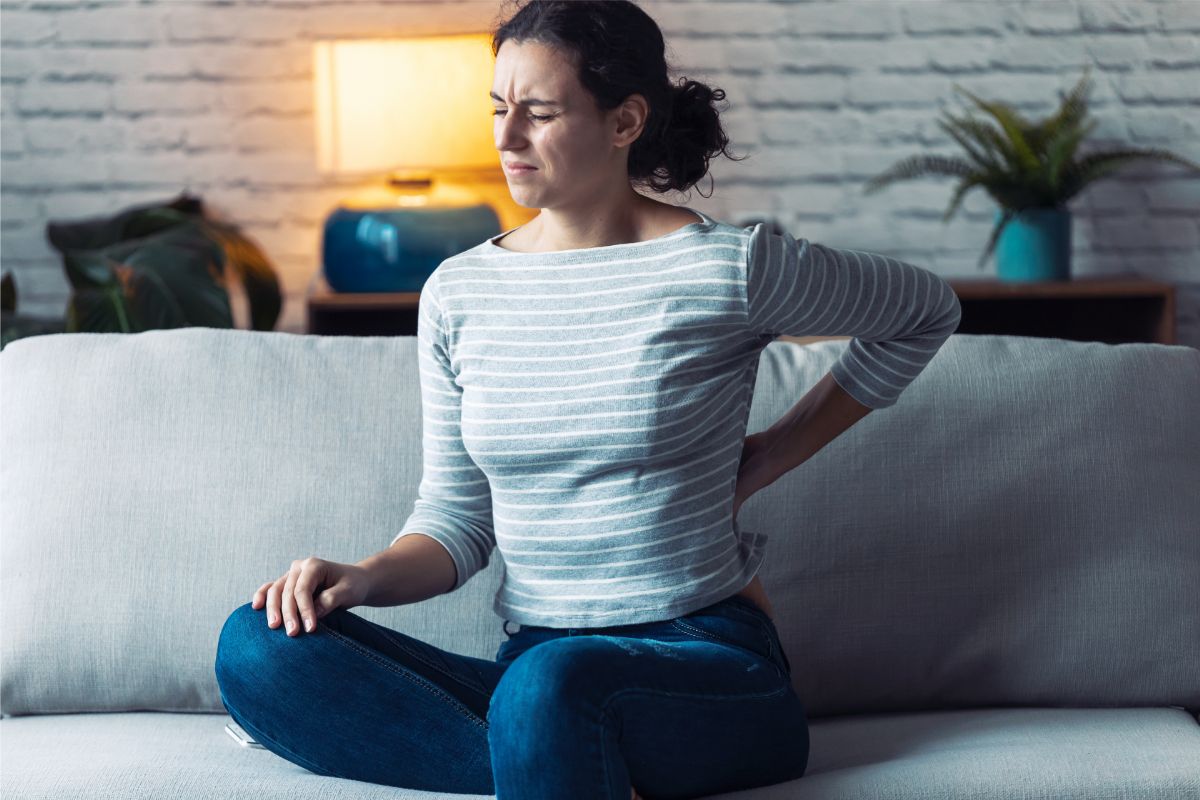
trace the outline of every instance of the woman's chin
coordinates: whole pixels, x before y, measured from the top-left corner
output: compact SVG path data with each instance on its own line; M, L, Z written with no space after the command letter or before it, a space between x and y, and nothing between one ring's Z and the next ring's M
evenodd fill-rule
M518 184L510 184L510 196L517 205L532 209L537 209L542 206L536 204L534 200L535 194L528 187Z

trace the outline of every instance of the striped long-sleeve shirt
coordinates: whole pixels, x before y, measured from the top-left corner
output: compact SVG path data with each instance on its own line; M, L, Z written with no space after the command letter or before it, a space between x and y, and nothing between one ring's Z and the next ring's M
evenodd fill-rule
M874 410L892 406L958 326L961 305L947 282L925 269L879 254L834 248L773 232L763 224L741 228L694 211L701 220L649 241L540 253L516 253L494 243L503 233L440 263L420 294L417 341L423 414L423 473L413 511L395 538L421 532L445 546L457 569L456 590L487 565L495 549L502 555L505 575L492 605L497 616L530 626L601 627L675 618L730 596L751 582L763 558L767 534L743 531L732 516L736 479L761 350L777 335L852 335L832 378L855 399Z

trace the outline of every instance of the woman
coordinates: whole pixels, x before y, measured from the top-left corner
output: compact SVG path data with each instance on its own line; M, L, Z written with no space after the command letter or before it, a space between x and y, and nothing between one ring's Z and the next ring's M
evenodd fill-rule
M313 772L416 789L496 795L499 799L697 797L800 778L808 764L808 725L758 572L767 536L740 530L735 517L745 500L808 458L872 409L892 405L958 324L958 302L945 283L926 270L875 254L838 250L756 226L751 231L641 195L635 185L662 192L693 187L727 142L712 102L725 95L694 81L668 82L661 31L643 11L629 2L529 2L494 33L494 134L513 198L539 216L442 263L422 289L419 328L424 470L414 510L389 548L352 566L308 557L264 585L225 621L215 667L227 711L271 751ZM460 588L498 550L504 555L504 578L493 605L508 634L493 662L450 652L350 613L349 607L410 604ZM835 367L783 418L762 433L744 436L759 353L777 334L856 335Z

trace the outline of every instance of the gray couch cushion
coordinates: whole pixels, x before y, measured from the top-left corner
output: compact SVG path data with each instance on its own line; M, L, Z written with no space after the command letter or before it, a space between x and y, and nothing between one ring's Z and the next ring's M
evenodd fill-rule
M747 501L741 527L770 533L762 578L775 608L799 692L813 715L988 706L1139 706L1169 704L1200 707L1200 400L1200 350L1182 346L1089 343L1055 339L955 334L893 407L871 413L804 464ZM765 428L826 372L845 346L840 341L769 348L761 362L749 430Z
M0 605L7 615L0 642L0 706L5 714L140 710L223 711L214 672L217 639L225 618L264 582L286 572L292 560L314 555L351 564L387 547L412 507L421 470L419 389L415 338L316 336L186 327L133 334L57 334L12 341L0 354L0 451L4 457L0 483ZM364 616L408 631L438 645L493 656L505 634L477 585L500 577L496 572L462 592L394 609L356 608Z
M809 714L999 705L1200 705L1200 619L1194 613L1199 552L1200 352L1186 347L1087 344L1060 340L954 335L894 407L875 411L809 461L746 502L738 522L770 536L762 575ZM261 584L308 554L351 563L386 547L411 510L420 476L420 397L413 337L328 337L188 327L137 334L60 334L17 340L1 353L0 595L6 615L0 658L0 703L5 714L152 709L222 711L212 667L220 625ZM458 591L417 605L355 612L458 653L491 658L504 635L490 605L504 565L499 558ZM762 355L749 430L772 423L830 368L846 340L801 345L774 341Z
M1092 800L1096 798L1183 799L1200 792L1200 726L1180 709L1132 709L1010 709L874 715L823 720L812 724L809 766L804 778L772 786L712 796L724 800L825 800L958 800L977 796L995 800ZM222 731L228 716L204 714L122 713L17 717L0 721L0 759L4 764L4 795L34 800L115 796L127 800L169 797L206 798L388 798L392 800L481 800L489 796L422 792L316 775L265 750L243 748Z

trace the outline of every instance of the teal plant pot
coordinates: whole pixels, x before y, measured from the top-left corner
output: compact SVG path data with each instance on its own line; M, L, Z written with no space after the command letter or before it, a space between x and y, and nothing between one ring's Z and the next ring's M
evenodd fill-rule
M1072 214L1066 207L1027 208L1015 215L1004 228L997 240L995 250L998 279L1006 281L1059 281L1070 280ZM994 224L998 224L1003 212L997 208L994 217Z

